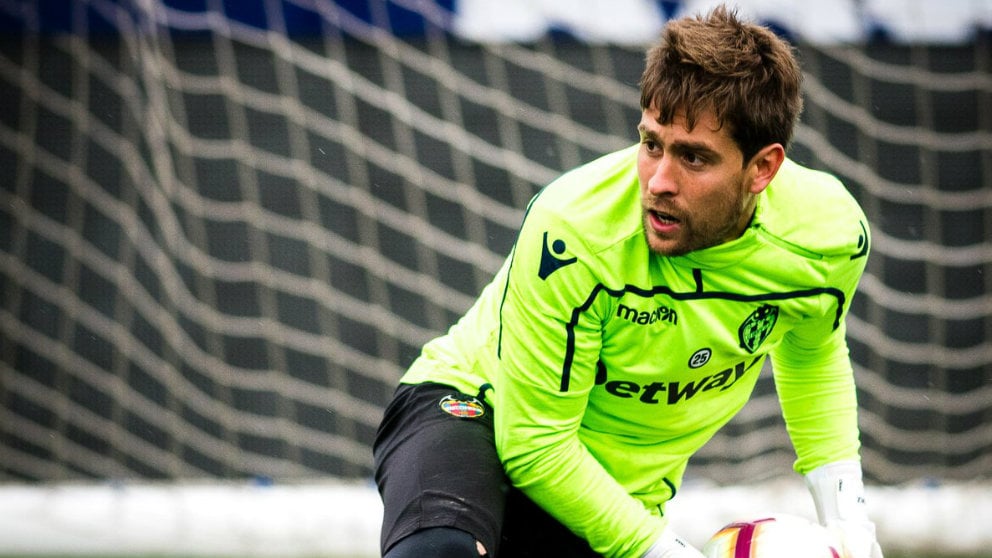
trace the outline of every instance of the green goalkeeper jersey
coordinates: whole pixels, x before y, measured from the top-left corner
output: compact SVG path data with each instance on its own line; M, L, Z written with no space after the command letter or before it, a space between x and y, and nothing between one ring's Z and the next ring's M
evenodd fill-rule
M637 145L603 157L566 174L542 190L530 204L511 255L471 309L445 335L428 343L403 379L403 383L440 382L473 394L490 383L486 396L495 409L497 449L511 482L605 556L639 557L665 528L664 504L676 494L688 460L749 398L766 356L770 356L784 418L797 455L795 469L801 473L831 461L858 458L859 445L853 377L845 336L844 317L866 262L870 237L864 214L839 180L787 160L758 200L754 218L740 239L673 258L650 252L645 236L636 167Z

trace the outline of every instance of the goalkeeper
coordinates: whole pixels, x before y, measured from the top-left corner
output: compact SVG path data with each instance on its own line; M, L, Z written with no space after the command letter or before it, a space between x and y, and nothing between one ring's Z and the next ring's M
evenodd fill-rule
M720 6L706 15L669 21L658 44L649 50L641 81L639 143L568 172L542 190L530 203L510 257L470 310L445 335L428 343L401 381L381 423L374 448L376 481L384 504L381 549L387 558L470 557L701 557L673 533L663 510L678 490L689 458L746 403L767 356L771 361L784 418L797 455L794 468L806 478L822 522L840 531L852 558L881 558L873 527L864 510L855 391L843 324L868 254L869 234L865 214L835 177L802 167L785 156L801 108L800 71L791 48L767 29L743 21L732 11Z

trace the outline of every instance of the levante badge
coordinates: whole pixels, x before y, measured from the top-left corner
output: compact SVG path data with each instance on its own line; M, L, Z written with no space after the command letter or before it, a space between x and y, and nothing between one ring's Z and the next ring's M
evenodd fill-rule
M742 324L739 329L739 334L740 346L753 354L769 335L773 329L777 321L779 313L778 307L765 304L754 311Z
M460 418L477 418L485 415L485 407L477 398L465 395L446 395L439 403L441 410L450 415Z

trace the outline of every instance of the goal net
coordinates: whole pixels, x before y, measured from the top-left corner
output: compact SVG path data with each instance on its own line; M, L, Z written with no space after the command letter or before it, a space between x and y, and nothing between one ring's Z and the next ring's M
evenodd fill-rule
M5 482L98 480L365 479L371 474L371 439L398 378L426 341L442 332L464 312L507 255L528 199L562 171L634 142L645 35L589 37L543 32L510 40L472 40L448 2L277 0L242 2L218 0L78 0L53 16L51 2L0 0L0 45L0 479ZM797 39L805 70L806 109L790 156L838 175L862 204L873 226L872 254L847 324L859 389L866 475L875 485L991 479L992 449L992 46L987 31L940 43L900 40L900 27L882 28L857 43ZM744 411L693 460L691 477L728 486L789 476L793 457L767 373ZM975 8L964 25L989 24L987 4L961 2ZM673 15L682 2L656 2L655 16Z

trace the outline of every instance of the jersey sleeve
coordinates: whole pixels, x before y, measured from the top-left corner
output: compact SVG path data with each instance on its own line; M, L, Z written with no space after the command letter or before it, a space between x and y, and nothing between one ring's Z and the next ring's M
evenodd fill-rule
M581 440L580 426L594 382L601 342L602 297L596 297L598 283L594 260L582 244L582 237L565 224L530 210L515 247L501 311L500 370L497 378L495 416L497 448L511 482L604 556L640 556L660 534L665 524L659 512L652 514L617 481L590 453Z
M838 256L825 263L828 270L824 275L828 284L837 286L844 294L839 314L836 306L824 308L823 315L810 317L787 334L782 343L772 354L773 372L787 430L796 452L795 470L803 474L821 465L841 460L859 459L860 444L857 416L858 410L854 378L846 337L845 319L867 260L867 250L859 254Z

